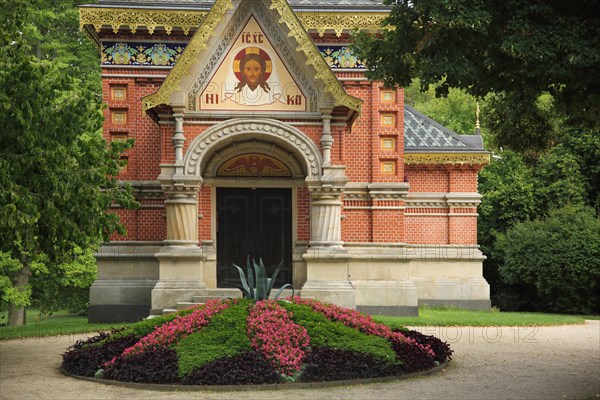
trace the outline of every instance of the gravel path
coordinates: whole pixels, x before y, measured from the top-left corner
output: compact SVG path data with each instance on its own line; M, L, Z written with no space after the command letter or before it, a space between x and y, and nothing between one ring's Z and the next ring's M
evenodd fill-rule
M315 389L302 389L256 392L168 392L130 389L79 380L64 376L58 371L62 353L83 335L12 340L0 342L0 399L149 399L254 399L279 398L316 400L321 399L462 399L600 399L600 321L587 321L585 325L579 325L531 328L492 327L488 328L456 327L443 328L431 327L417 329L426 334L434 334L450 343L455 352L452 363L443 371L435 375L394 382Z

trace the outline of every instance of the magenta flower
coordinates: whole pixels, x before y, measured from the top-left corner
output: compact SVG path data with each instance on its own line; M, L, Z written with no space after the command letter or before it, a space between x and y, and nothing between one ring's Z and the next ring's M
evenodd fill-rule
M253 348L261 352L279 373L291 376L300 370L309 345L310 339L305 328L294 323L291 319L292 315L274 301L264 300L256 303L251 310L247 322L248 332Z

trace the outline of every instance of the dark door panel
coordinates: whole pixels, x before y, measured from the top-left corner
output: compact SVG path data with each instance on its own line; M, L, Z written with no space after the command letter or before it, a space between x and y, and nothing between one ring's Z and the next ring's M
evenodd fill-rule
M248 256L258 261L261 257L270 277L276 267L283 259L284 263L274 286L279 287L286 283L291 283L292 278L291 267L291 189L234 189L222 188L217 190L217 282L220 287L229 287L233 284L239 284L239 272L233 267L234 263L239 266L245 271L246 261Z

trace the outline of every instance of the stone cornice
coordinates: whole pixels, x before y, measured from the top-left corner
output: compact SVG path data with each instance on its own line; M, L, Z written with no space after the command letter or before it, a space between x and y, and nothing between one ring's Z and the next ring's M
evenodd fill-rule
M406 206L409 208L468 208L477 207L481 202L482 197L479 193L471 192L434 193L429 193L421 192L419 193L409 193L406 199Z
M481 202L482 195L476 193L472 193L452 192L454 193L449 193L445 196L447 203L449 207L477 207Z
M404 200L409 190L409 183L372 183L368 185L369 196L373 199L376 200Z
M116 33L121 29L130 29L133 34L141 27L147 28L149 33L153 34L156 28L163 28L168 35L175 29L181 29L187 36L191 30L197 29L208 15L209 11L143 9L139 8L122 8L80 7L80 24L81 30L88 25L98 32L104 27L109 27ZM301 12L296 13L305 30L316 30L321 37L327 31L334 31L339 37L344 31L348 32L355 29L371 31L381 30L381 23L388 14L381 12Z

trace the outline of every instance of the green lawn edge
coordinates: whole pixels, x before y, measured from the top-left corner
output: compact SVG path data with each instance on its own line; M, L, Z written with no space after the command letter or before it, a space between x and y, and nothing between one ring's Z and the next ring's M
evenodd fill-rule
M416 317L402 317L372 316L376 321L391 326L392 328L432 326L528 326L582 325L587 320L600 320L600 315L567 315L536 313L488 311L477 311L449 308L432 308L422 307L419 311L420 315ZM0 340L16 339L32 337L48 337L53 336L76 335L121 328L131 323L88 323L87 317L70 314L66 311L56 312L47 318L41 317L38 310L27 310L27 318L28 324L22 327L16 327L0 326Z

